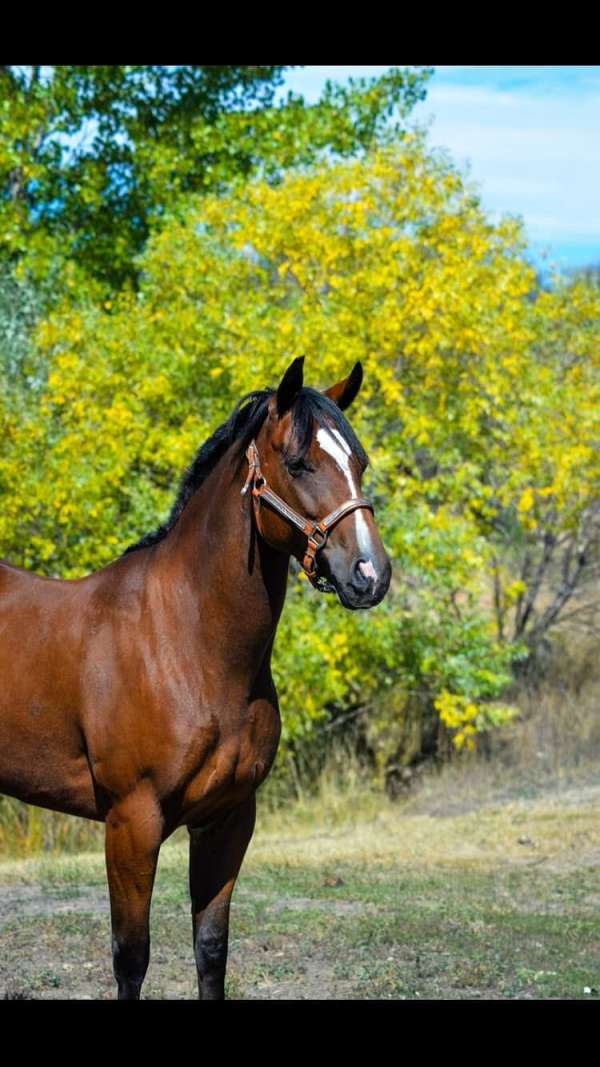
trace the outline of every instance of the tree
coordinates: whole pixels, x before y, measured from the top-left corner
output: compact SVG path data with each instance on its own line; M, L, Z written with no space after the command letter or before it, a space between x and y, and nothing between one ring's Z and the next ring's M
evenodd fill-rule
M290 93L279 105L273 100L286 66L100 66L0 67L0 258L26 265L54 294L66 284L73 292L92 282L104 296L128 283L136 286L140 275L135 259L143 249L151 229L188 194L221 189L234 179L260 172L275 180L290 166L311 163L323 152L351 156L381 137L396 134L410 108L424 96L428 72L422 68L397 69L376 80L354 80L347 89L329 83L319 103L309 106Z
M351 714L368 707L372 734L383 752L404 744L405 710L417 699L436 711L459 745L469 742L474 731L511 715L499 700L528 627L554 625L570 604L564 596L550 615L547 581L542 596L535 553L543 553L548 531L565 549L578 582L588 573L592 555L578 547L597 508L600 469L599 290L582 280L538 291L519 224L509 218L493 225L450 162L414 133L357 159L319 162L274 182L258 177L225 192L191 196L155 229L142 257L139 292L126 289L104 303L63 301L38 327L35 351L50 370L36 406L18 418L0 395L0 542L3 554L24 566L72 577L100 566L157 523L170 506L177 478L197 449L247 390L276 381L293 354L305 353L316 384L327 385L361 359L366 382L351 416L372 460L371 482L365 485L396 567L391 593L367 618L345 613L293 580L276 652L287 740L310 738L314 723L330 712Z
M0 380L5 390L18 391L32 369L26 365L31 349L30 337L31 331L45 308L39 290L30 281L17 279L6 264L0 263Z
M567 281L556 278L552 289L538 295L534 316L537 327L532 349L528 404L523 404L518 430L522 451L520 480L504 466L496 508L490 515L489 535L493 546L494 607L499 638L526 642L534 660L537 647L547 641L549 629L564 621L592 626L598 606L597 581L600 571L600 402L598 327L600 292L593 279L577 278ZM506 454L509 463L515 452L514 447Z

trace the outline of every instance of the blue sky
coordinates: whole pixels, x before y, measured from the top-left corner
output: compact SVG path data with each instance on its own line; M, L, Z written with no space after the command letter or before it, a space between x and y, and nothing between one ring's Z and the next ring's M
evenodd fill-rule
M522 216L534 260L569 268L600 263L600 66L436 66L428 87L427 98L411 114L421 124L430 124L430 143L447 148L454 159L478 185L484 207L494 216L506 213ZM390 68L381 66L311 66L288 72L284 87L301 93L311 102L317 99L326 80L346 81L349 76L373 77Z

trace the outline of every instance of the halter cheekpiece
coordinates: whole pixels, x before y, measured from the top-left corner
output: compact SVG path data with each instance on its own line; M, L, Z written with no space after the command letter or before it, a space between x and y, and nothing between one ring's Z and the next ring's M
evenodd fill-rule
M318 576L315 557L317 552L325 546L330 530L346 515L360 508L364 508L373 512L373 505L365 498L351 498L332 511L321 520L316 522L301 515L292 508L276 493L270 487L261 471L258 451L255 440L251 440L246 452L249 468L246 481L241 491L242 496L251 488L255 518L259 532L262 532L260 526L260 513L261 505L266 505L307 536L307 545L301 565L308 578L315 587L324 590L332 588L326 580Z

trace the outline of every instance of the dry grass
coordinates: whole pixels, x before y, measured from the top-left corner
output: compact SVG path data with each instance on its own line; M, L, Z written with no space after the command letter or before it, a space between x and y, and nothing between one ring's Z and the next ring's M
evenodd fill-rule
M595 781L541 793L538 797L484 804L479 796L474 810L444 815L440 810L442 798L431 783L417 802L404 805L382 804L376 812L370 811L371 799L355 795L353 805L348 795L344 818L340 810L341 798L338 791L334 796L334 806L331 810L322 796L295 808L282 818L260 816L243 870L257 874L266 867L333 869L339 863L408 869L432 867L481 869L546 864L545 869L600 863L600 824L597 813L600 800L600 766ZM41 856L3 862L0 867L0 883L62 885L81 882L90 885L104 884L104 857L96 852L60 857ZM161 850L161 872L168 878L185 868L187 861L187 834L181 830ZM431 799L431 812L414 810L428 806Z
M288 799L277 777L269 779L259 794L259 815L253 856L259 842L295 839L299 851L312 839L319 840L326 853L334 839L342 846L345 836L351 836L360 850L359 841L372 842L377 854L409 847L418 825L413 816L436 820L436 816L481 814L482 809L517 804L522 800L551 795L568 803L569 790L600 783L600 661L595 642L571 634L562 646L558 636L555 656L543 680L537 686L521 683L510 697L521 709L519 719L487 739L476 753L462 753L440 768L429 767L417 780L410 796L392 803L348 749L334 747L316 783L295 782L295 800ZM103 826L33 808L0 797L0 859L47 853L73 853L103 850ZM462 855L459 837L469 829L466 823L456 840L448 838L448 849L457 848L456 856ZM436 840L433 821L426 839ZM387 831L394 844L385 844ZM443 838L448 828L439 831Z

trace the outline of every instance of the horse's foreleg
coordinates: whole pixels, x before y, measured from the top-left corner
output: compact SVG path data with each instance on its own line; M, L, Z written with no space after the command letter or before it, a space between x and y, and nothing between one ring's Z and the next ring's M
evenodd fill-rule
M254 828L255 816L255 799L253 795L250 800L234 810L223 820L206 828L190 828L190 891L192 902L194 950L198 976L199 997L203 1000L223 1000L228 943L229 911L233 888Z
M118 999L123 1000L138 1000L149 961L149 921L150 903L162 833L162 816L152 789L146 782L112 807L106 818L106 862L110 896L114 974L118 984Z

